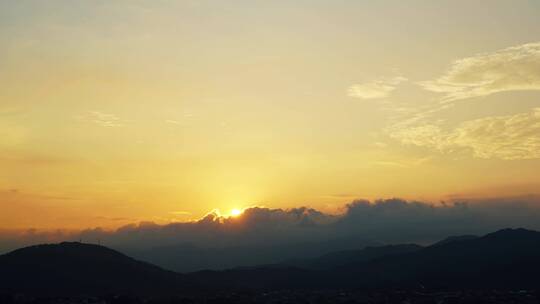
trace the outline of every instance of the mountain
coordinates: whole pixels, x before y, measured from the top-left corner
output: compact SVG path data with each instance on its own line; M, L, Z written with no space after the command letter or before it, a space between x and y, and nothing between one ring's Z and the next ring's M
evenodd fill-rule
M366 248L362 250L342 251L298 261L295 265L279 264L251 267L243 267L220 271L201 271L185 274L180 274L165 270L153 265L135 260L116 251L101 246L77 243L65 243L27 247L0 256L0 292L20 292L32 294L60 295L73 294L120 294L143 295L191 294L201 292L205 295L223 292L254 290L299 290L392 288L409 289L425 288L430 289L535 289L540 285L540 232L521 229L505 229L479 237L460 237L450 238L426 247L409 244Z
M143 250L126 249L125 252L132 256L170 270L181 272L191 272L205 270L224 270L239 267L251 267L259 265L274 264L299 258L303 261L310 258L315 258L335 251L348 250L381 245L377 242L356 237L345 237L325 241L295 242L285 240L279 244L268 244L262 243L251 245L220 247L201 247L188 243L150 248Z
M222 271L209 270L196 272L188 274L194 281L205 282L208 286L212 286L216 289L236 290L255 289L269 290L282 289L310 289L339 288L339 283L332 278L334 269L346 265L371 261L381 257L403 254L419 250L424 247L413 244L405 244L401 245L392 245L376 247L368 247L358 250L337 251L314 258L306 259L296 259L276 264L271 264L249 267L238 267Z
M365 262L386 256L396 255L408 253L420 250L424 247L414 244L402 244L398 245L392 245L373 247L368 247L358 250L348 250L333 252L311 259L300 259L283 262L282 264L309 269L317 269L321 270L326 269L330 269L350 264Z
M109 293L140 294L172 293L189 286L183 276L144 262L138 261L106 247L75 242L65 242L58 244L37 245L16 250L0 256L0 291L22 292L34 294L56 295L73 294L105 294Z
M474 239L478 238L478 236L472 235L462 235L460 236L454 236L448 237L440 241L433 244L433 246L437 246L442 245L453 242L457 242L462 241Z
M521 229L505 229L477 238L471 238L464 240L438 243L415 252L379 258L365 263L347 265L332 270L333 279L347 285L354 281L356 285L369 286L389 286L416 287L421 286L433 288L527 288L537 288L540 284L540 232Z
M297 289L388 288L424 288L443 289L484 288L538 288L540 282L540 233L523 229L505 229L477 238L455 238L423 248L413 245L387 246L350 252L339 252L321 257L315 260L297 261L295 265L269 265L258 267L234 269L225 271L210 271L189 274L198 280L216 284L225 284L230 289L240 288L270 289L274 288Z

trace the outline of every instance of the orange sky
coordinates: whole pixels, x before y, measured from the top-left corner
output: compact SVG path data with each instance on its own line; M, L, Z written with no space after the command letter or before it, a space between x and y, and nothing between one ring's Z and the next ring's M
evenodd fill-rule
M125 1L106 2L62 1L47 3L37 1L0 1L0 228L53 228L114 227L138 221L170 222L196 219L216 208L224 213L252 206L287 208L304 205L330 212L340 212L341 207L352 200L397 197L435 202L454 198L538 194L540 175L540 5L529 1L492 1L487 11L484 4L465 1L415 1L405 4L398 1L359 2L311 1L233 1L226 4L213 1L151 2Z

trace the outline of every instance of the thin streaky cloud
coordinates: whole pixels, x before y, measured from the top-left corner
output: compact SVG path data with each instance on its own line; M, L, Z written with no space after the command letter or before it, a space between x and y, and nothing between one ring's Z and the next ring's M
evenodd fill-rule
M181 122L176 120L165 120L165 123L169 124L173 124L177 125L181 124Z
M540 90L540 41L511 47L489 53L484 53L454 61L446 73L437 79L418 83L426 90L444 94L441 101L448 102L490 95L498 92L528 90Z
M121 127L125 125L125 120L121 119L121 118L114 114L106 113L99 111L89 111L83 115L77 116L77 118L83 121L91 122L103 127Z
M453 152L460 149L470 150L474 157L488 159L494 158L506 160L540 159L540 108L535 108L528 112L501 116L492 116L463 122L453 129L447 130L436 124L424 124L394 130L389 135L404 144L431 148L443 152Z
M356 84L351 85L348 90L348 96L356 98L365 99L379 99L388 97L396 88L399 84L408 80L407 78L400 76L395 76L397 77L383 78L369 82L362 83Z

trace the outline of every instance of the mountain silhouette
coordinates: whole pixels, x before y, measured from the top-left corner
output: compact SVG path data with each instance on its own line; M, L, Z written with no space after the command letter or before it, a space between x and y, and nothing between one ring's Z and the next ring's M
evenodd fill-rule
M276 245L276 244L240 245L221 248L201 247L188 243L165 246L152 247L142 250L125 249L129 255L167 269L179 272L193 272L203 270L224 270L239 267L250 267L268 264L275 264L285 260L290 261L299 257L302 261L309 258L315 258L325 254L343 250L348 250L380 245L380 243L365 239L361 239L354 237L344 237L325 241L293 242L288 240Z
M474 239L478 238L478 236L472 235L463 235L459 236L454 236L448 237L432 245L433 246L437 246L442 245L453 242L457 242L461 241Z
M182 275L164 270L156 266L143 262L135 260L121 253L102 246L72 242L65 242L58 244L37 245L16 250L0 256L0 289L5 291L52 295L75 294L103 294L112 293L135 294L170 293L187 286Z
M368 247L358 250L346 250L329 253L313 259L299 259L283 262L282 264L301 268L314 269L329 269L350 264L365 262L386 256L396 255L418 251L424 247L414 244L400 244L398 245L392 245L373 247Z
M285 265L271 265L222 271L209 271L190 275L214 284L225 283L230 288L317 288L423 288L446 289L477 288L537 288L540 282L540 233L523 229L505 229L477 238L467 237L463 238L457 237L423 248L413 245L387 246L350 252L341 252L324 256L314 261L323 261L323 267L312 264L314 260L296 261L295 266ZM407 249L400 253L390 254L393 248ZM334 262L337 266L327 267ZM343 264L338 258L344 258Z
M286 263L251 267L242 267L219 271L201 271L184 274L175 273L144 262L138 261L106 247L79 243L64 243L26 247L0 256L0 292L20 292L32 294L62 295L71 294L130 294L134 295L153 294L179 294L222 291L229 292L243 290L288 290L369 288L440 289L487 289L491 288L512 289L538 288L540 280L540 232L521 229L504 229L481 237L452 237L426 247L411 244L371 247L360 250L341 251L324 255L316 259L295 260L293 264Z
M347 265L333 270L334 279L347 285L353 281L362 286L390 286L444 288L470 288L474 287L483 288L513 288L537 287L540 282L540 236L539 232L522 229L505 229L477 238L455 238L454 241L440 242L415 252L379 258L365 263Z

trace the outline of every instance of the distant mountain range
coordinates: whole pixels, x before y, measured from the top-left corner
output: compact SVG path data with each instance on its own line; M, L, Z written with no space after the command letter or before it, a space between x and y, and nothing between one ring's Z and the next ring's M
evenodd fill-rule
M256 245L234 246L219 248L211 248L201 247L188 243L166 246L154 247L141 250L125 249L130 256L146 261L164 268L179 272L191 272L208 269L222 270L240 266L254 266L278 262L300 257L304 259L315 258L319 256L339 250L348 250L362 248L369 246L380 246L381 243L365 239L349 237L344 237L325 241L283 242L278 245L261 243Z
M356 263L367 262L371 260L385 256L402 254L417 251L423 248L422 246L414 244L401 244L399 245L389 245L385 246L369 247L359 250L348 250L332 252L312 259L299 259L291 260L280 263L280 265L286 265L300 268L318 270L326 270L342 266L344 266Z
M178 294L204 291L258 289L294 289L379 288L383 287L444 289L465 288L538 288L540 284L540 232L521 229L505 229L480 237L471 236L451 237L427 247L410 244L374 247L336 252L315 258L291 260L276 264L251 267L243 267L220 271L203 271L181 274L165 270L147 263L138 261L106 247L79 243L65 243L27 247L0 256L0 291L46 294L96 294L115 293L138 294Z

